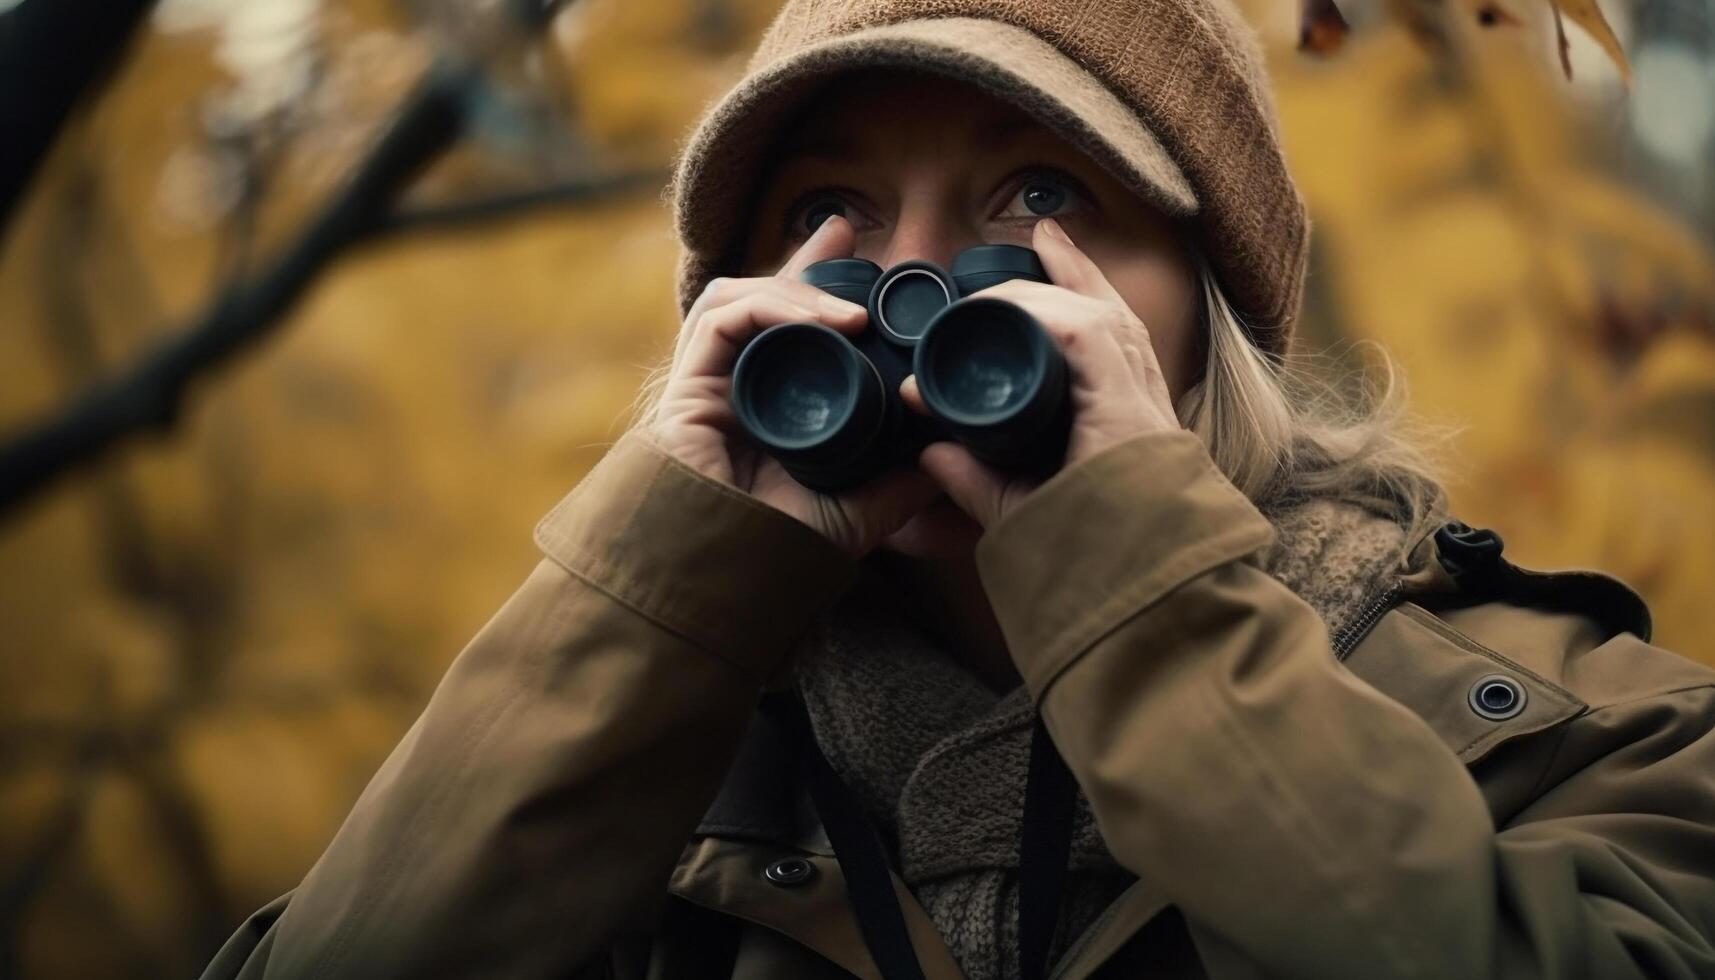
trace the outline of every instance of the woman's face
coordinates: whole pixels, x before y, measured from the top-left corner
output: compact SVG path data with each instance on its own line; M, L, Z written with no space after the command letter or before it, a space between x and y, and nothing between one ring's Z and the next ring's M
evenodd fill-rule
M1148 329L1175 402L1201 375L1201 356L1194 274L1189 253L1174 220L1140 199L1077 150L1020 111L971 86L933 76L877 72L848 76L809 110L781 142L773 172L760 192L747 244L746 265L755 274L776 270L827 213L842 213L857 229L857 255L885 267L911 258L946 264L962 249L987 242L1029 246L1032 227L1042 217L1053 216L1100 267Z
M856 231L856 255L886 267L910 259L927 259L946 266L960 250L986 242L1029 246L1035 222L1052 215L1096 263L1146 327L1174 402L1201 376L1202 355L1192 260L1175 221L1139 198L1076 149L1014 107L962 83L927 75L875 72L843 77L783 135L751 218L745 260L750 275L774 273L827 214L844 214ZM948 524L944 514L940 520L918 521L893 543L895 550L920 552L928 526ZM930 551L944 552L950 530L942 526Z

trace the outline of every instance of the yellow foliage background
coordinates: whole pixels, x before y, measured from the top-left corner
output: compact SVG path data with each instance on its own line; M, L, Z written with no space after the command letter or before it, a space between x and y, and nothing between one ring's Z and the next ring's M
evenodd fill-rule
M673 245L658 181L703 102L731 80L772 9L768 0L585 0L553 25L546 57L526 56L528 88L606 169L645 174L641 188L480 222L398 233L344 256L261 348L198 387L172 436L131 446L0 523L0 974L39 977L192 975L243 916L298 880L456 652L532 565L531 525L603 453L647 367L671 349ZM1702 228L1678 222L1589 160L1593 129L1530 30L1472 35L1453 68L1386 21L1363 26L1334 58L1295 53L1290 5L1256 0L1250 9L1271 49L1289 155L1313 210L1316 243L1304 347L1350 353L1351 340L1379 340L1401 363L1419 413L1459 428L1450 477L1461 515L1501 531L1522 564L1607 568L1647 594L1663 645L1715 664L1715 613L1700 595L1715 578L1715 273ZM233 88L218 27L156 22L95 102L62 135L0 248L0 432L16 429L117 368L202 305L233 268L255 268L315 206L427 59L435 38L380 0L308 5L331 75L309 124L280 142L247 240L210 201L231 190L209 149L209 95ZM522 150L466 149L428 175L416 201L452 201L568 174Z

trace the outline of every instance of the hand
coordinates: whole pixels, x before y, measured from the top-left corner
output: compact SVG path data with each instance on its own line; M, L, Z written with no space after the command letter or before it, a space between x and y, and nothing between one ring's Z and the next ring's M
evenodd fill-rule
M733 486L811 526L853 556L862 557L940 495L940 489L920 470L899 468L847 494L832 496L808 490L791 478L779 463L754 446L742 431L730 402L731 372L744 345L761 330L785 322L817 322L849 336L861 332L868 317L863 307L836 298L797 279L800 273L815 262L852 255L855 232L845 218L829 217L773 277L716 279L711 281L689 311L679 334L670 373L656 410L640 424L663 450L708 477Z
M1136 435L1181 428L1147 330L1096 265L1050 217L1036 224L1032 242L1052 284L1010 280L976 294L1008 300L1025 309L1040 322L1064 355L1069 368L1073 417L1066 466L1070 467ZM982 463L956 442L937 442L924 449L919 464L959 507L986 529L1001 521L1040 481L1009 476ZM915 411L929 414L912 377L905 382L900 394Z

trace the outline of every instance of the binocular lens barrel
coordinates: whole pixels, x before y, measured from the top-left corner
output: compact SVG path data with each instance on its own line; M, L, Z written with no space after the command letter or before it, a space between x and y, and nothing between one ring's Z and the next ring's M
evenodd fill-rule
M972 453L989 464L1016 471L1047 472L1063 462L1071 417L1065 360L1037 321L1017 305L999 299L980 297L960 301L944 310L916 347L914 371L924 403Z
M966 249L955 256L950 272L960 296L970 296L979 291L1012 279L1022 279L1046 284L1049 279L1035 252L1023 247L1007 245L983 245Z
M733 404L742 426L801 481L818 489L847 486L860 481L875 467L887 404L887 394L875 367L842 335L819 324L797 323L773 327L755 338L742 353L733 373Z
M760 349L752 382L746 388L756 423L782 447L813 444L828 437L850 415L858 399L861 379L853 365L834 344L824 342L815 331L783 331L775 342Z
M800 278L805 282L837 297L861 306L866 305L875 284L882 274L881 267L865 259L848 258L827 260L813 264L803 271Z
M1048 280L1034 252L1018 246L986 245L956 255L950 272L926 260L903 262L885 271L867 259L836 259L813 264L802 273L802 281L867 308L871 327L851 339L818 323L783 324L760 333L741 353L732 375L732 400L740 425L802 485L828 494L856 487L894 465L908 464L928 441L952 436L989 464L1016 470L1050 471L1063 461L1070 416L1064 360L1037 322L1015 304L994 298L958 299L1010 279ZM933 419L915 416L896 397L899 385L913 370Z

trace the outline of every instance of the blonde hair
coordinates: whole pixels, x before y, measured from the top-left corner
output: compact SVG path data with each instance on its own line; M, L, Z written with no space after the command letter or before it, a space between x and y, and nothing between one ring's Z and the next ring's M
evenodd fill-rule
M1378 345L1372 345L1381 368L1378 378L1365 371L1340 367L1335 356L1302 354L1285 361L1255 346L1240 315L1233 309L1206 258L1195 258L1207 355L1204 376L1187 390L1175 407L1182 425L1202 439L1218 467L1236 487L1265 511L1300 499L1330 495L1364 506L1396 521L1406 530L1406 548L1446 518L1446 498L1431 451L1450 435L1410 418L1405 409L1405 386L1396 366ZM631 407L633 425L653 419L671 367L671 357L651 369Z
M1233 484L1264 510L1309 497L1334 496L1366 507L1394 520L1404 528L1407 548L1447 518L1447 503L1435 456L1449 435L1408 416L1404 382L1394 362L1379 345L1356 345L1373 349L1379 372L1342 367L1332 353L1296 354L1284 360L1259 348L1226 296L1206 258L1196 258L1207 354L1204 377L1187 390L1175 407L1182 424L1202 439L1216 464Z

